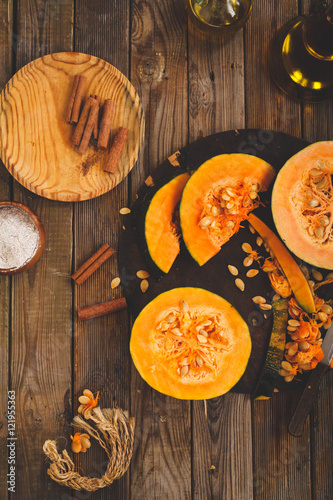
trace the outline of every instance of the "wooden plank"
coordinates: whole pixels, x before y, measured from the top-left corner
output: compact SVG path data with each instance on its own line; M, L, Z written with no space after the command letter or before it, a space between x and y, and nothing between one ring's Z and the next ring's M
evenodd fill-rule
M176 0L156 0L149 2L134 0L132 10L132 35L131 76L132 82L141 96L146 119L146 147L131 175L131 198L135 199L135 194L150 172L187 142L187 81L185 13L183 3ZM190 402L180 401L164 396L149 388L132 366L131 400L132 412L136 417L137 424L134 454L131 469L131 500L164 499L175 498L185 500L191 498L191 457Z
M331 372L325 376L321 384L318 400L314 407L310 421L311 425L311 445L312 479L312 492L314 500L324 500L333 496L333 477L332 473L333 455L333 431L332 424L333 402L333 373ZM309 104L303 105L303 128L304 138L312 142L324 140L333 140L333 101L323 103ZM303 0L301 3L301 12L307 15L311 3L310 0Z
M114 255L80 287L75 287L74 346L74 396L73 405L75 413L78 405L77 399L86 387L94 392L101 391L100 400L102 407L109 408L117 406L125 410L130 410L130 361L128 348L129 340L128 312L123 311L104 317L78 323L76 316L77 308L112 299L122 295L121 287L111 290L110 283L115 276L122 276L117 263L117 255ZM129 2L111 2L104 0L92 3L85 0L77 3L75 21L76 29L75 50L100 57L113 65L128 76L129 72ZM119 209L128 204L128 184L126 179L110 192L99 198L75 205L74 215L74 260L76 269L104 243L108 243L117 250L121 221ZM102 475L106 466L106 457L104 451L94 444L86 455L76 457L76 463L86 473ZM111 486L93 494L93 499L129 499L129 471L119 481L115 481ZM74 497L79 499L87 493L76 493Z
M253 420L253 451L254 497L261 500L268 497L272 499L289 498L300 498L307 499L311 498L310 457L310 445L309 426L307 425L302 438L292 438L287 431L287 426L298 397L298 391L275 395L270 401L254 401L252 406ZM247 28L245 39L245 50L246 70L245 77L247 126L255 126L290 133L296 136L301 136L300 105L287 97L277 89L268 74L267 53L268 45L278 28L298 13L298 1L287 2L258 0Z
M7 478L8 470L8 458L7 447L8 423L4 412L7 411L8 403L9 358L10 306L10 278L7 276L0 276L0 348L2 361L0 367L0 406L3 410L0 419L0 447L3 451L0 457L0 498L7 498L8 490ZM3 48L0 55L0 88L2 89L11 75L12 69L12 51L11 34L13 27L13 5L11 1L9 2L4 0L0 2L0 17L1 21L0 38L0 43ZM0 200L9 200L11 193L11 177L1 163L0 170Z
M242 394L228 394L222 397L203 402L193 402L193 426L192 463L193 499L209 498L216 499L252 498L252 453L251 408L250 397ZM201 33L189 22L188 52L189 62L189 142L222 130L244 128L245 123L243 30L239 32L229 41L211 38Z
M17 428L17 482L16 497L28 499L58 499L65 494L64 490L46 475L46 462L42 450L43 443L46 439L64 436L68 439L68 412L71 388L71 346L72 324L71 312L72 298L70 277L71 271L72 229L72 206L68 204L59 204L33 195L14 182L14 199L30 206L40 217L46 230L46 248L41 258L35 266L26 272L13 278L12 297L12 350L11 365L12 387L16 392L17 412L16 416ZM32 59L47 53L64 49L71 50L73 9L73 0L63 0L59 2L17 2L16 65L18 69ZM60 445L65 446L65 441L60 439Z

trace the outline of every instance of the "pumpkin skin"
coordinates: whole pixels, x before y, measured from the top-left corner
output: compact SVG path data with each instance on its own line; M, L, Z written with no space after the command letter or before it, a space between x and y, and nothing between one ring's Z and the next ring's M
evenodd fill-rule
M180 399L200 400L219 396L230 390L238 381L245 371L251 351L251 340L248 326L234 307L223 298L204 289L185 287L170 290L159 295L142 310L133 325L130 343L130 350L134 364L142 377L151 387L164 394ZM203 342L194 325L207 321L206 317L214 317L218 315L222 336L215 330L207 334L207 343ZM166 322L164 318L177 317L177 313L185 321L189 321L193 328L192 332L183 330L183 336L172 332L177 330L172 323ZM206 356L201 365L197 363L199 356ZM185 366L190 366L188 371L184 376L181 370L186 370ZM215 319L211 325L203 328L213 329ZM167 332L160 330L167 328ZM206 349L209 354L201 350ZM187 306L184 310L184 302ZM184 312L188 306L188 312Z
M299 152L287 161L278 174L273 188L272 199L272 212L276 228L281 238L294 254L311 265L328 269L333 269L333 191L331 174L333 174L333 141L324 141L312 144ZM312 207L308 205L313 199L319 202L318 206ZM326 166L325 170L321 170L320 165ZM319 175L311 175L317 171ZM322 183L326 184L319 189ZM326 177L326 181L321 180Z
M311 289L303 273L285 246L270 228L257 217L253 214L250 214L248 219L250 223L268 245L273 252L281 267L287 279L297 301L301 308L307 312L312 313L316 312L316 307Z
M273 168L263 160L254 156L243 154L223 154L214 157L203 163L191 177L183 191L180 208L180 219L183 239L188 250L192 256L201 266L219 252L222 245L232 237L238 230L242 221L247 218L247 214L259 205L256 199L251 200L249 196L252 188L256 186L256 192L267 190L276 173ZM228 198L225 189L229 189L244 193L243 201L239 201L244 207L237 214L233 214L234 208L229 209L227 205L222 208L223 204L228 204L228 200L224 201L222 197ZM210 209L211 202L215 203L217 195L222 202ZM214 221L207 229L202 227L206 220ZM211 214L213 210L221 212L215 216ZM247 205L245 209L245 198Z
M181 198L184 187L190 176L188 173L182 173L166 182L162 180L163 185L152 188L151 192L148 197L144 200L144 205L149 207L145 209L144 222L144 239L146 246L144 252L146 259L148 265L157 278L168 272L180 251L179 236L173 222L173 217L175 209ZM151 263L155 264L152 267Z

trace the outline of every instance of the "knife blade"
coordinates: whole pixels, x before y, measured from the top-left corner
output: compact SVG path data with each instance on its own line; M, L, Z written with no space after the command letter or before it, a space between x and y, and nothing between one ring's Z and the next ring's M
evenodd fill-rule
M289 423L288 430L291 435L298 437L302 435L304 424L311 410L317 395L320 383L325 373L329 370L331 361L333 356L333 322L326 333L322 346L324 357L323 359L312 372Z

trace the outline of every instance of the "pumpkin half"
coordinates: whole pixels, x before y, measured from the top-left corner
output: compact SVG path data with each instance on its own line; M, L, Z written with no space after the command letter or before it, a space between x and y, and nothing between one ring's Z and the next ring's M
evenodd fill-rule
M293 253L306 262L314 266L333 270L333 188L332 184L333 166L333 141L316 142L302 150L287 161L280 171L274 184L272 196L272 211L275 224L278 232L285 243Z
M173 289L159 295L142 310L134 323L131 335L130 348L133 361L140 374L149 385L160 392L176 398L197 400L217 397L229 391L240 379L246 368L251 350L251 339L247 325L234 307L223 298L204 289L187 287Z
M194 259L201 265L205 264L211 258L218 253L222 245L228 241L239 229L241 222L247 218L249 212L259 206L258 193L267 189L275 175L274 169L267 163L261 159L254 156L243 154L224 154L212 158L200 166L187 183L182 196L180 208L180 219L183 238L187 248Z
M180 251L179 236L180 238L179 217L175 213L181 198L184 187L189 178L189 173L183 173L166 182L160 187L152 188L152 194L145 201L145 207L148 203L148 209L146 210L144 222L144 237L148 254L151 260L162 273L168 273L172 265Z

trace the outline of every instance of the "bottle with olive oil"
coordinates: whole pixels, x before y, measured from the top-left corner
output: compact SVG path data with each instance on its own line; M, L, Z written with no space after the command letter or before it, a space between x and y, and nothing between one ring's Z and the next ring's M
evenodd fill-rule
M191 20L201 31L214 36L225 37L229 37L234 34L237 30L241 29L251 14L252 8L252 0L187 0L187 9Z
M305 102L317 102L333 98L333 4L328 5L322 2L323 8L318 12L311 13L308 17L301 16L292 20L282 27L273 41L269 53L269 62L271 75L279 87L290 96Z

